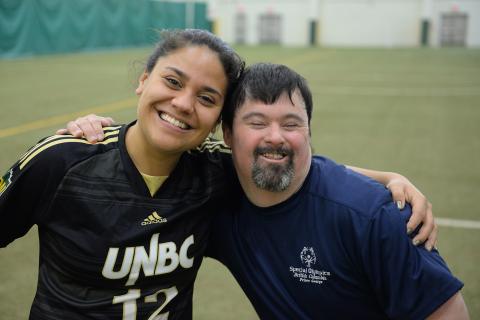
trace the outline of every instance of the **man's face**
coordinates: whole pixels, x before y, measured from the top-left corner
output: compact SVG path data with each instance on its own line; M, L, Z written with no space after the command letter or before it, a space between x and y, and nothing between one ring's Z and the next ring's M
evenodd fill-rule
M299 92L295 91L292 96L293 104L287 93L282 94L274 104L268 105L262 102L247 100L236 112L233 122L233 130L224 129L224 135L225 141L232 149L233 160L242 186L253 185L257 188L271 192L282 192L294 188L298 188L302 183L308 172L311 159L311 153L308 120L304 102Z

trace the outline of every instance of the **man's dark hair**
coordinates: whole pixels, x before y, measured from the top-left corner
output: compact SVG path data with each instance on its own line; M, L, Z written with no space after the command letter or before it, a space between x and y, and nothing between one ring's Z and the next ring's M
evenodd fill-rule
M310 126L313 105L311 92L305 79L296 72L284 65L267 63L258 63L246 68L237 85L227 101L222 111L222 117L223 125L232 130L234 116L236 112L247 100L260 101L269 105L275 103L283 93L287 93L292 101L292 94L298 89L304 101L308 119L308 125Z

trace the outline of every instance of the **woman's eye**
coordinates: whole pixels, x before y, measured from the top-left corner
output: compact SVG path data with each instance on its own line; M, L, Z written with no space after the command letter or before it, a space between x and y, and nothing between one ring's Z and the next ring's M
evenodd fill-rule
M202 103L210 105L214 105L216 103L214 98L211 97L207 95L201 95L203 96L199 96L199 97L202 102Z
M165 79L170 86L175 87L181 87L181 83L177 80L175 78L171 78L167 77Z

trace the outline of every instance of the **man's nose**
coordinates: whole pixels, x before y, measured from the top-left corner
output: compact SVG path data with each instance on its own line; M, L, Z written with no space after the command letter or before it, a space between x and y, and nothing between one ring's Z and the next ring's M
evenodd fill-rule
M277 124L271 124L267 133L265 137L265 142L275 145L279 145L284 144L285 140L281 126Z

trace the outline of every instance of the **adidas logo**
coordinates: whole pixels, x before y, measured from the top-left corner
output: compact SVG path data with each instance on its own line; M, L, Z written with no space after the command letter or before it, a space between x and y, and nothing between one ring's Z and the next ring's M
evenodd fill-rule
M167 222L167 219L160 216L159 216L157 212L154 212L151 214L141 222L141 224L142 226L159 223L163 223Z

